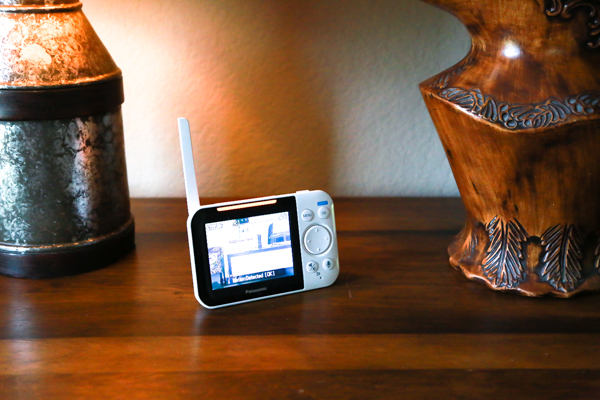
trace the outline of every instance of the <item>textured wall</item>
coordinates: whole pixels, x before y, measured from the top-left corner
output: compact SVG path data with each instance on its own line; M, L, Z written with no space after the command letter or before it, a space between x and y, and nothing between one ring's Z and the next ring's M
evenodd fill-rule
M204 196L255 196L290 192L302 189L324 189L333 195L392 196L458 195L454 179L417 87L418 83L464 58L470 43L467 32L457 20L439 10L415 0L161 0L82 0L86 15L124 73L126 98L124 113L129 180L132 196L184 196L176 118L185 115L191 122L200 194Z

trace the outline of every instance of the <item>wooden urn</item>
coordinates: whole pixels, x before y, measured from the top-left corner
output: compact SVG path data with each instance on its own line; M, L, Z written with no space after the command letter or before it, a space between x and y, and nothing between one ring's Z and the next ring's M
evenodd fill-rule
M48 278L80 273L105 266L117 260L134 247L134 222L131 214L126 170L121 107L124 99L121 73L81 11L82 4L75 0L0 0L0 274L26 278Z
M460 63L421 83L420 88L452 169L468 215L465 227L449 246L450 264L470 279L482 282L492 289L515 292L523 295L569 297L583 291L600 291L600 0L424 0L458 17L472 35L471 51Z

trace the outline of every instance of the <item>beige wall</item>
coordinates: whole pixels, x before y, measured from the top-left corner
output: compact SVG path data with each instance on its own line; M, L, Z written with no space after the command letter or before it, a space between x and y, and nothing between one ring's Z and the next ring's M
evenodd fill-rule
M86 15L124 73L126 100L123 108L130 189L132 196L184 196L176 118L183 115L190 120L201 196L256 196L291 192L302 189L324 189L333 195L368 196L458 195L455 183L417 87L419 82L459 61L466 54L470 42L465 29L455 19L439 10L414 0L185 0L82 0Z

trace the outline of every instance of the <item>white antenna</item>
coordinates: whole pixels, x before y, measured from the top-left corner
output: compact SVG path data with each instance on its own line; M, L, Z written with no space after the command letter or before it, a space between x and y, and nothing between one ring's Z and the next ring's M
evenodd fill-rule
M197 183L195 175L195 171L192 146L189 122L184 118L178 118L178 123L182 156L186 194L188 210L189 215L193 215L200 208L200 204Z

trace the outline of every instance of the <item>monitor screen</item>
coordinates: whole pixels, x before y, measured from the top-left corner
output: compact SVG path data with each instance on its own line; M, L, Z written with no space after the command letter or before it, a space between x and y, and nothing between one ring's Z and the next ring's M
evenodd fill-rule
M288 212L268 214L208 223L205 226L212 289L217 290L261 281L293 276L294 272L289 214Z

